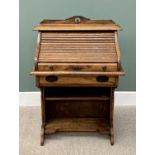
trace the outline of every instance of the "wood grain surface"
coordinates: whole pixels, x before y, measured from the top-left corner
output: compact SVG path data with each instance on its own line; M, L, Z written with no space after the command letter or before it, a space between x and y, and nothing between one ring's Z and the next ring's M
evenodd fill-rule
M111 20L99 19L100 20L86 18L81 16L75 16L62 20L48 20L44 20L37 26L33 29L38 31L38 38L35 56L35 66L30 74L36 76L36 86L41 89L41 113L42 117L41 134L41 140L40 144L44 146L45 135L54 133L58 131L95 131L109 135L111 145L114 145L114 129L113 125L114 103L114 91L118 84L119 75L120 76L125 74L121 64L121 57L117 31L122 29L120 26Z

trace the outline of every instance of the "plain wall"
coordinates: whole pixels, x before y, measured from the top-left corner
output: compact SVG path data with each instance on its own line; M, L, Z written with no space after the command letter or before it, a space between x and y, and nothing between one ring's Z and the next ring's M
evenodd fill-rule
M124 69L126 73L126 76L120 78L119 86L117 90L122 91L136 91L136 1L134 0L20 0L20 38L19 45L20 43L19 52L19 62L20 66L19 79L20 79L19 84L20 86L19 91L39 91L35 86L35 78L29 75L29 71L30 72L34 63L34 53L36 45L37 37L37 32L33 31L32 30L34 26L44 19L63 18L67 18L75 15L79 15L84 16L89 18L93 18L112 19L122 27L124 30L119 32L119 39L121 51L121 58Z

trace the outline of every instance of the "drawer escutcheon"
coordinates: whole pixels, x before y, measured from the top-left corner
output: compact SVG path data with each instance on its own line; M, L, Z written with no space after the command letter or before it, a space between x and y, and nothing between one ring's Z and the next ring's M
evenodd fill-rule
M96 80L99 82L107 82L109 79L109 77L105 76L100 76L96 77Z
M58 80L58 77L56 76L47 76L46 79L46 81L50 82L54 82Z

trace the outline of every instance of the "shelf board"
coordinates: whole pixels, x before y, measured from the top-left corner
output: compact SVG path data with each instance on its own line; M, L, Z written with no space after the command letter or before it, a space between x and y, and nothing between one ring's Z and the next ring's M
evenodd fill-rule
M91 96L93 97L89 96L79 96L71 97L65 96L67 97L63 97L59 96L61 97L45 97L45 100L49 101L50 100L102 100L100 101L105 100L109 100L109 97L103 96Z
M89 131L91 132L98 131L105 134L109 134L110 132L110 126L107 121L103 118L54 118L56 119L52 119L46 123L45 128L45 134L49 134L54 133L57 131L73 131L82 132Z

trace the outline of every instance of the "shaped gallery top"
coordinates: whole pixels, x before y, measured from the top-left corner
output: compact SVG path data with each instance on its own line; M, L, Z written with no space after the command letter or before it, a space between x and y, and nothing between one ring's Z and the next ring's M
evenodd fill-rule
M98 31L102 30L109 31L115 31L122 30L120 26L113 21L108 19L91 19L81 16L75 16L62 20L50 20L46 19L40 22L40 24L35 27L34 26L34 30L39 31L82 31L91 30Z

